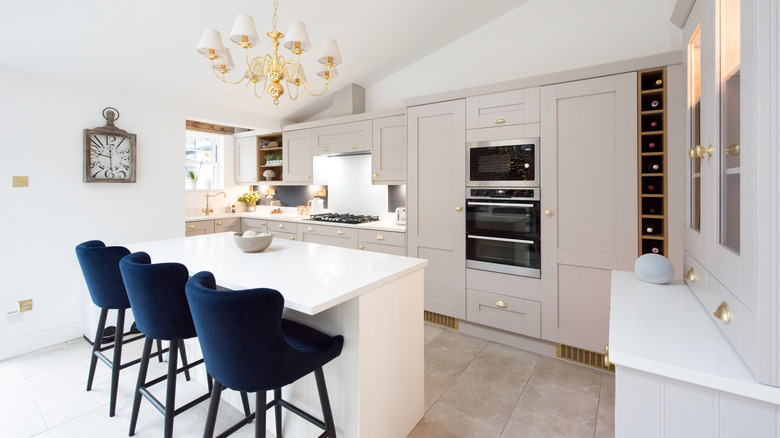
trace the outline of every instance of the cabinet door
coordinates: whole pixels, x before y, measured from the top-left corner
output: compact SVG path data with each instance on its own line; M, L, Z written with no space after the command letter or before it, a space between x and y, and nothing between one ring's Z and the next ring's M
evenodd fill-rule
M311 129L302 129L304 130L288 131L283 133L283 171L282 180L285 182L298 182L306 184L311 184L312 178L312 133Z
M214 220L214 232L219 233L232 231L233 232L240 232L241 228L241 218L236 218L234 219L218 219Z
M210 220L199 221L185 222L185 236L189 237L190 236L202 235L209 234L213 234L215 231L214 221Z
M406 116L400 115L373 120L372 172L372 184L405 184L407 163L406 156Z
M259 165L258 156L259 148L256 135L249 137L239 137L235 138L235 176L234 178L236 183L254 183L258 181L259 171Z
M361 121L314 128L311 129L313 141L312 150L314 154L342 154L347 153L371 151L372 135L372 120Z
M408 216L407 221L408 255L427 259L429 263L425 275L425 310L464 319L466 315L465 280L465 102L461 100L408 108L407 114L409 171L408 176Z
M544 214L541 225L542 253L542 338L601 352L608 340L611 273L613 269L632 270L637 252L637 182L636 178L637 116L636 72L600 78L543 87L541 101L541 208Z

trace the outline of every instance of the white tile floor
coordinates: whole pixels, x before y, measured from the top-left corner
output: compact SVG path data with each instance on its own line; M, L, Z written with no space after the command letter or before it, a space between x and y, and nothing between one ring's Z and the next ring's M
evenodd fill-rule
M426 324L425 378L426 414L409 437L609 437L614 435L614 375L556 360ZM108 418L108 405L110 378L107 367L99 362L92 392L85 391L91 347L83 338L71 341L0 362L0 437L22 438L35 436L44 438L125 437L128 431L133 392L138 366L128 367L121 374L116 416ZM201 437L208 406L205 402L176 417L174 437ZM162 437L163 417L144 399L141 406L136 437ZM177 407L205 392L205 386L180 378L177 383ZM220 405L217 434L241 418L242 413L224 402ZM143 341L125 345L124 359L139 357ZM151 361L149 376L165 374L167 364ZM232 436L253 437L253 428L247 425ZM159 385L152 391L161 400L164 395L164 385ZM192 369L197 373L206 372L202 366Z

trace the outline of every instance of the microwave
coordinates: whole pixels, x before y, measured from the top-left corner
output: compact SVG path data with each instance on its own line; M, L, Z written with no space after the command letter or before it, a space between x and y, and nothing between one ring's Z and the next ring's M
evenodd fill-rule
M539 187L539 138L528 138L524 139L472 142L467 144L467 186Z

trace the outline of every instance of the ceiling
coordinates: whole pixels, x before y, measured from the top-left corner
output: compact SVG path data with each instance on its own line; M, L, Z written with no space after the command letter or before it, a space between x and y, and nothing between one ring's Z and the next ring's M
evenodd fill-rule
M4 67L93 84L243 112L274 120L301 121L331 105L329 97L313 98L302 92L295 103L284 95L276 107L267 95L258 101L251 92L231 93L214 77L208 61L194 49L204 29L213 28L221 32L224 45L237 14L253 15L262 42L250 51L250 58L270 51L270 40L264 34L272 28L273 4L272 0L190 0L138 0L121 2L100 0L32 0L5 2L0 20L3 37L0 41L0 67ZM352 83L366 88L530 0L400 0L388 1L366 0L279 0L278 30L285 33L290 21L305 22L313 49L301 56L308 78L320 79L314 74L319 64L315 61L323 39L332 38L338 41L343 60L326 96ZM242 49L230 42L230 49L238 67L243 61ZM285 48L279 54L291 55Z

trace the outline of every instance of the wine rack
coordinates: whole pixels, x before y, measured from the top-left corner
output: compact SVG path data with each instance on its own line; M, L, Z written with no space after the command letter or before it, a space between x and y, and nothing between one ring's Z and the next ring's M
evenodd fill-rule
M667 208L667 159L666 102L667 98L666 75L666 68L655 68L638 72L638 183L638 221L639 255L653 252L667 257L668 246L667 241L668 231Z

